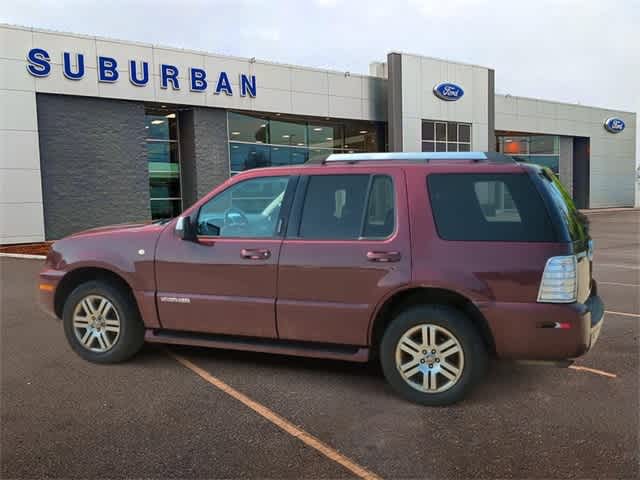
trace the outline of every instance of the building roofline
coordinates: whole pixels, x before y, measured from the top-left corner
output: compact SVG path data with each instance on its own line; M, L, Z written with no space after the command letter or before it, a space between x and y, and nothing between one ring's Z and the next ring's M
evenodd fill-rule
M537 101L556 104L580 107L584 108L606 110L616 112L629 114L637 117L637 112L632 111L600 106L592 105L588 105L572 102L565 102L557 100L553 100L541 98L524 96L501 93L496 93L495 96L499 96L507 98L516 99L521 99L533 101Z
M464 66L480 68L490 70L495 70L494 67L490 67L476 64L458 61L448 59L439 57L436 57L419 54L401 51L395 50L386 52L389 54L396 54L421 58L443 62Z
M183 48L161 44L155 44L139 41L85 34L49 29L4 23L0 23L0 28L6 28L41 33L73 37L87 40L102 41L126 45L137 46L162 50L167 50L212 57L221 57L225 59L247 62L251 61L251 58L213 52L202 50L198 50ZM346 75L347 73L352 77L368 79L387 80L381 77L355 72L292 64L255 58L255 63L273 66L325 73Z

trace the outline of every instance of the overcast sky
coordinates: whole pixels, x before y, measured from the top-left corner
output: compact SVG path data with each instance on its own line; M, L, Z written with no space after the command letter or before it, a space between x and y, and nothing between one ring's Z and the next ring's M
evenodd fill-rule
M8 23L117 38L316 67L367 73L369 61L385 61L387 52L395 50L483 65L496 69L496 92L640 112L640 0L367 0L173 0L134 1L114 0L15 0L3 2L0 21ZM640 151L640 137L638 133L637 159Z

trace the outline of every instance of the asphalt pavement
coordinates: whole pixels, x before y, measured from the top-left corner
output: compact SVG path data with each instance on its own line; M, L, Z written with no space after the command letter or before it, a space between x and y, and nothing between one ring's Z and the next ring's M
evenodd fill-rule
M68 348L60 323L40 311L36 299L36 277L42 261L0 258L0 478L231 478L349 478L357 475L344 458L374 475L385 478L639 478L640 298L640 211L591 213L591 229L596 242L595 275L608 312L600 339L594 349L575 363L594 371L495 362L485 381L465 402L446 408L424 408L399 399L387 386L378 366L250 353L180 347L147 346L129 363L100 367L81 360ZM201 369L200 375L177 361L171 352ZM278 419L290 422L297 430L283 428ZM318 448L304 436L317 439L326 449Z

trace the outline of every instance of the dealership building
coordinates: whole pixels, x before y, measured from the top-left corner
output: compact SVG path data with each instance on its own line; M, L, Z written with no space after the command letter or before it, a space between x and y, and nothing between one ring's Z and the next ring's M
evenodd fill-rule
M636 113L497 94L495 72L490 68L396 52L371 63L369 76L101 38L5 25L0 25L0 245L51 240L93 226L174 216L231 175L251 168L302 163L335 152L409 151L501 151L523 161L547 165L558 173L580 208L634 206L636 183Z

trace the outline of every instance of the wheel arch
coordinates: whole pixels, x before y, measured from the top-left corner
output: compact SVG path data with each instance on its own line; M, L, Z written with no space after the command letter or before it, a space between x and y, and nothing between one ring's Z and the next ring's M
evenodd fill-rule
M69 271L60 281L56 289L54 297L54 312L58 318L62 318L63 311L65 302L73 290L82 284L91 281L102 281L121 289L128 294L136 307L138 307L131 285L119 274L109 269L97 267L79 267L79 268Z
M370 328L369 339L372 355L377 356L380 343L384 332L395 316L404 310L415 305L445 305L460 311L466 315L476 328L482 337L489 352L495 353L495 344L492 332L485 317L475 304L466 296L458 292L446 288L419 286L415 286L395 292L378 308Z

